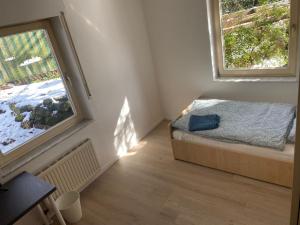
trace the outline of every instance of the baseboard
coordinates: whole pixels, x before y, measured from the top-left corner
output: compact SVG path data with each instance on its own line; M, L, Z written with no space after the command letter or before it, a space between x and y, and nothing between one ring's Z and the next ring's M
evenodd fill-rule
M99 174L99 176L100 176L109 169L116 163L118 162L119 158L120 157L115 157L114 159L106 163L102 166L101 165L101 170Z
M101 170L80 190L80 192L87 188L90 184L91 184L104 173L109 169L116 163L117 163L120 158L119 157L115 157L115 158L101 166ZM153 124L153 125L146 133L146 134L141 136L138 140L138 142L139 142L155 129L160 123L164 121L164 118L162 118Z
M82 192L84 190L90 185L97 179L105 172L116 163L119 159L120 158L114 158L114 159L110 161L103 166L100 167L102 168L98 171L99 172L95 174L92 179L79 190L77 191Z
M145 138L147 136L156 128L164 121L166 120L164 118L160 118L159 120L153 123L153 124L148 131L144 132L146 133L140 136L142 137L139 137L138 142L139 142Z

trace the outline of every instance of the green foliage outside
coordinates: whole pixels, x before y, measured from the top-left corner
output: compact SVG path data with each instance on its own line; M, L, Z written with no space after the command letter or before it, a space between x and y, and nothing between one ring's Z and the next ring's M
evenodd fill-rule
M270 3L281 2L281 0L222 0L222 8L223 14L235 12L240 11L238 10L250 9L254 7L270 4Z
M0 38L0 86L8 83L12 83L16 85L24 84L57 78L59 77L58 68L55 58L52 54L52 50L48 44L46 33L44 30L36 30L34 31L26 32L14 35L12 35ZM42 59L37 62L29 63L26 65L23 63L35 57L39 57Z
M224 60L225 64L225 68L231 69L252 68L255 66L264 64L265 61L270 60L276 61L275 66L261 66L264 67L285 67L288 63L288 50L289 38L290 16L290 5L277 0L261 0L257 1L247 0L243 1L231 0L222 0L223 13L229 11L229 5L233 5L237 4L237 12L232 10L229 14L223 14L223 27L224 51L225 55Z

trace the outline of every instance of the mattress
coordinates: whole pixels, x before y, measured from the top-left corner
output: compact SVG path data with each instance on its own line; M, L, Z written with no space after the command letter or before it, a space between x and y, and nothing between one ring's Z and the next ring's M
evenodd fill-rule
M243 143L251 145L273 148L274 149L283 150L285 146L286 140L292 125L295 114L295 106L290 104L258 102L249 102L228 100L212 99L200 99L198 100L194 100L187 113L171 123L174 128L188 132L190 128L189 125L190 119L192 115L204 116L213 114L217 114L221 120L217 129L213 129L194 131L195 134L208 138L219 140L226 142Z
M229 151L237 152L252 155L268 158L289 162L293 162L294 158L294 144L286 144L284 149L281 151L275 151L275 150L271 148L261 147L245 144L233 143L229 143L212 139L207 138L197 135L196 135L179 130L174 130L172 135L175 140L184 141L196 144L205 145L209 145L209 146L228 150Z

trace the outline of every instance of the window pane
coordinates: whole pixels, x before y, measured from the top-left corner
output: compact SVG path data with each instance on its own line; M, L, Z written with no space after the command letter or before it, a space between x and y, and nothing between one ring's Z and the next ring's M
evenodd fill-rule
M220 0L221 27L223 36L222 35L224 63L224 69L265 69L286 68L289 60L290 5L290 0Z
M21 33L0 38L0 152L6 153L14 149L28 141L39 136L59 123L73 116L75 112L64 84L60 70L46 31L44 30L33 30L33 31Z

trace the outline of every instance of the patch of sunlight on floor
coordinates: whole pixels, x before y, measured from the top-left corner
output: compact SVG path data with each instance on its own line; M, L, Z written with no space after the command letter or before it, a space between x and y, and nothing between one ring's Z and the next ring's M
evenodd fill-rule
M140 141L137 145L133 147L133 151L135 151L139 150L143 148L147 145L147 141Z
M116 128L114 132L114 145L118 155L120 157L126 156L128 154L128 150L132 148L138 144L137 134L136 133L132 118L130 113L130 109L129 104L127 98L125 98L120 114L118 120Z
M138 153L135 151L131 152L128 152L125 154L121 156L123 158L133 156L134 156Z

